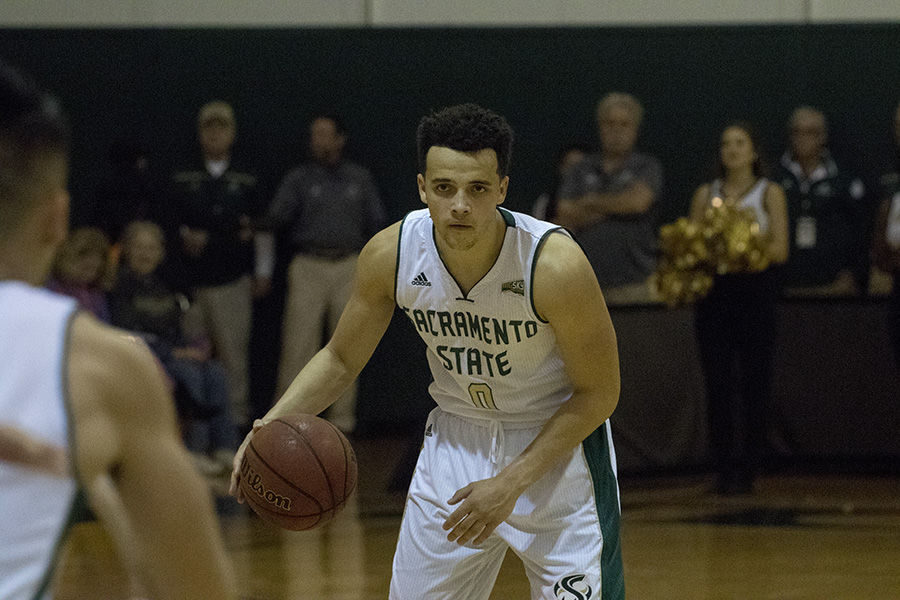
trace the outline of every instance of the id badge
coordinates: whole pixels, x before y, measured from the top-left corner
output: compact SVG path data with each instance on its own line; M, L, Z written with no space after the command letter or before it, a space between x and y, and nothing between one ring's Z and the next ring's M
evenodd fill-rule
M798 249L809 249L815 247L817 238L816 218L808 216L802 216L797 220L795 235L795 244Z

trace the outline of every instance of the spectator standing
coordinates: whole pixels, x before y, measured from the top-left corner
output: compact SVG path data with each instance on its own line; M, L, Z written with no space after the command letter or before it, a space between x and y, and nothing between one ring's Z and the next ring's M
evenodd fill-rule
M615 92L602 97L597 106L597 117L601 147L600 153L589 156L572 168L564 178L558 194L556 221L574 232L592 264L607 301L611 303L647 302L654 298L653 276L656 266L657 231L655 213L655 206L661 194L663 178L661 165L655 157L635 151L644 110L639 101L630 94Z
M199 112L197 121L202 160L195 168L177 172L173 175L168 236L174 240L171 282L191 295L195 306L210 335L215 356L221 361L227 372L232 416L241 427L248 422L248 351L252 316L254 231L251 220L258 210L257 178L232 161L232 150L236 133L236 123L233 108L223 101L214 101L204 105Z
M290 250L292 257L288 269L288 287L284 318L277 394L281 395L297 374L322 347L327 336L332 334L351 293L353 276L359 252L371 236L386 224L385 210L369 170L343 157L348 136L340 118L332 114L322 114L310 121L309 148L311 160L288 172L280 184L266 220L268 226ZM356 388L352 385L338 402L331 407L329 417L336 426L349 433L356 425Z
M867 275L864 227L866 218L865 187L862 181L838 166L827 148L828 134L827 123L824 113L814 107L802 106L794 110L789 121L790 147L781 158L776 178L784 189L787 198L790 228L790 257L784 270L785 292L792 295L856 295L865 285Z
M780 187L763 176L759 145L750 124L739 122L726 126L721 136L719 177L712 182L701 186L692 198L690 218L701 223L708 206L729 203L752 210L761 233L768 238L768 255L773 265L764 271L716 275L711 292L696 307L696 331L706 387L711 448L718 475L716 492L728 494L750 493L766 433L767 412L771 410L771 383L776 334L776 302L778 294L775 266L784 262L788 255L787 218L784 193Z

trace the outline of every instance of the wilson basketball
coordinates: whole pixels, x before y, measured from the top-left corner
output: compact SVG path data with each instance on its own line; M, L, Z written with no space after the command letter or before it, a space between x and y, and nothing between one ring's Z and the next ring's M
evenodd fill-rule
M312 415L302 414L282 417L268 423L255 433L247 446L240 468L240 486L246 502L262 519L288 530L306 530L322 524L333 518L345 505L357 484L357 462L354 451L346 437L330 422Z

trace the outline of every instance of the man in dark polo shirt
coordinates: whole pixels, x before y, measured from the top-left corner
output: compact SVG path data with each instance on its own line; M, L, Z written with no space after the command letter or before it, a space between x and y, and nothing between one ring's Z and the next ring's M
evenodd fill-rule
M288 272L288 289L283 322L282 349L279 367L277 395L281 395L297 374L322 346L324 332L330 337L349 297L358 254L369 238L386 224L385 211L372 176L367 169L343 157L347 136L341 121L336 115L324 114L314 118L310 125L309 147L311 160L288 172L282 181L269 210L266 224L282 243L289 245L293 255ZM355 427L355 386L330 408L328 417L340 429L350 433Z
M217 357L227 370L232 415L238 425L245 425L248 420L248 351L252 312L252 285L254 232L251 220L258 208L256 177L232 164L232 147L235 139L236 123L232 106L220 100L203 105L198 114L198 136L203 158L195 168L176 172L173 176L169 230L170 244L173 248L172 268L177 285L192 295L195 309L206 324Z
M588 156L569 170L563 178L558 195L556 222L570 229L575 235L591 263L608 303L643 303L654 299L652 276L656 267L656 232L655 206L662 189L662 168L657 158L634 151L643 114L643 108L637 99L629 94L615 92L602 97L596 110L602 152Z
M788 203L791 245L788 261L784 269L785 292L790 295L856 295L865 288L867 273L867 249L864 243L867 208L865 187L861 180L838 166L827 149L828 130L825 116L820 110L802 105L792 113L789 123L790 146L781 158L775 179L784 189Z

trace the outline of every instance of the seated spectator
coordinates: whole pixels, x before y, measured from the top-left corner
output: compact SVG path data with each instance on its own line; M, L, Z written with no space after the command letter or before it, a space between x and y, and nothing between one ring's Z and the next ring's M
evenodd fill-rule
M79 303L80 308L92 314L101 321L109 322L110 316L106 291L106 286L110 260L110 241L100 229L88 227L74 229L59 248L53 267L51 277L46 286L49 290L75 298Z
M204 474L215 475L230 471L233 452L237 445L237 432L230 416L225 372L220 364L210 358L210 344L200 331L191 331L185 322L182 298L170 289L156 272L164 256L165 241L162 230L154 223L137 221L127 226L123 238L122 263L111 297L112 324L139 333L157 356L171 379L175 382L179 411L184 416L186 444L191 451L198 469Z
M662 189L662 168L657 158L634 151L643 114L643 107L632 95L616 92L607 95L598 102L597 113L601 152L587 157L568 172L560 187L555 221L573 231L592 264L607 301L611 303L647 302L654 300L654 273L656 268L657 238L655 207Z
M542 194L536 199L532 208L531 214L538 219L552 221L556 218L556 205L558 192L562 179L574 165L580 163L589 152L587 145L579 143L565 145L557 155L552 185L550 190Z
M782 157L775 179L784 188L788 204L790 235L790 257L784 271L785 293L789 295L854 295L864 288L867 272L864 241L865 203L865 187L861 180L838 166L826 146L828 133L826 119L822 111L803 105L794 111L789 122L790 147Z

